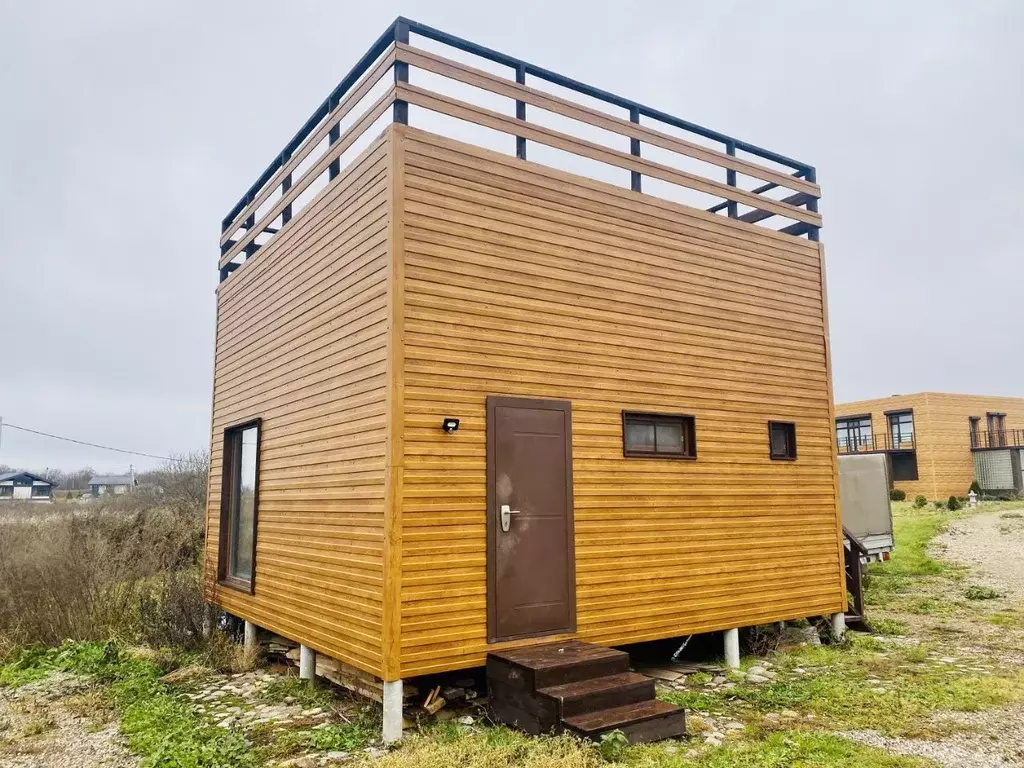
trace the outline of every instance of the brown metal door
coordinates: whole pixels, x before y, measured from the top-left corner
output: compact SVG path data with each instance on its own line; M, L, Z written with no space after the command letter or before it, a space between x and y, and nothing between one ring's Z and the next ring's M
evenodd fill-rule
M488 635L490 641L575 631L576 616L572 500L571 405L564 401L524 399L488 396L488 524Z

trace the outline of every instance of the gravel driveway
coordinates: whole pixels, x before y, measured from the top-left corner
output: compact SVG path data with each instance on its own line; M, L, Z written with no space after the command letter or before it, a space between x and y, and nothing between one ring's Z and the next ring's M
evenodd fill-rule
M936 549L942 553L943 559L969 566L976 579L1005 593L1007 597L1024 600L1024 518L1024 504L1020 510L1007 510L963 519L951 523L948 532L936 539Z
M932 740L886 737L874 732L844 733L846 737L884 749L894 754L929 758L944 768L1024 768L1024 706L1017 705L1008 708L966 713L944 713L934 718L936 723L966 727L962 733L952 732L940 740ZM1002 593L1003 599L992 601L993 607L1010 607L1024 600L1024 505L1018 510L1003 510L977 515L952 522L947 532L933 542L933 554L941 559L969 567L972 572L968 582L991 587ZM1024 665L1021 643L1014 640L1020 635L991 625L980 625L954 619L939 619L949 635L945 650L954 655L987 652L1001 664ZM990 640L993 634L1002 636L1003 647L986 649L973 646Z

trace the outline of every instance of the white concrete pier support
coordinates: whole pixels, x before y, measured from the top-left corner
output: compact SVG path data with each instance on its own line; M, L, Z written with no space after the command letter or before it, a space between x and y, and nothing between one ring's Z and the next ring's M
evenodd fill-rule
M316 654L314 650L304 645L300 645L300 654L299 675L300 679L307 680L313 680L315 676L316 660Z
M385 743L391 743L401 739L403 730L403 680L398 680L390 682L384 681L383 686L383 721L382 738Z
M847 628L845 618L845 614L840 612L832 614L831 619L832 634L834 641L841 642L845 639Z
M739 632L738 628L724 630L724 643L725 661L727 668L736 669L740 667Z
M255 654L257 651L257 626L246 619L244 623L244 650L246 654Z

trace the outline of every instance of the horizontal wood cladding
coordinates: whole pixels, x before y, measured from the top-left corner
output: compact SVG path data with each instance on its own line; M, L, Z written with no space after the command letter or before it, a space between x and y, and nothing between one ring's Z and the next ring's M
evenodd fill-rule
M489 647L486 641L486 396L490 394L571 400L578 619L580 639L601 643L624 643L833 612L843 607L821 265L818 245L402 127L395 130L404 146L404 381L404 446L401 522L401 675L408 676L482 664ZM622 457L622 410L695 414L697 461ZM769 460L767 421L795 421L799 459L789 463ZM458 432L445 435L438 426L446 415L462 419Z
M913 409L919 481L896 482L895 487L905 491L910 499L920 494L932 500L947 499L950 495L964 496L975 478L974 465L970 445L970 416L980 417L979 430L987 431L986 416L988 412L1005 413L1006 429L1024 428L1024 398L926 392L851 402L835 406L837 416L871 414L873 433L879 436L886 434L889 429L886 412L903 409Z
M206 581L208 597L228 611L378 676L383 668L382 649L387 366L388 134L384 134L219 288ZM216 568L224 428L256 416L262 418L255 595L216 585Z

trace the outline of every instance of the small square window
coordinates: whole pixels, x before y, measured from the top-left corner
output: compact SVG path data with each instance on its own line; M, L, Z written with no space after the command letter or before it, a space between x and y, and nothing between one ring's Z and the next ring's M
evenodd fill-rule
M796 443L795 424L790 422L769 422L770 458L780 460L796 460Z
M696 458L694 417L684 415L623 412L623 426L624 456L631 457Z

